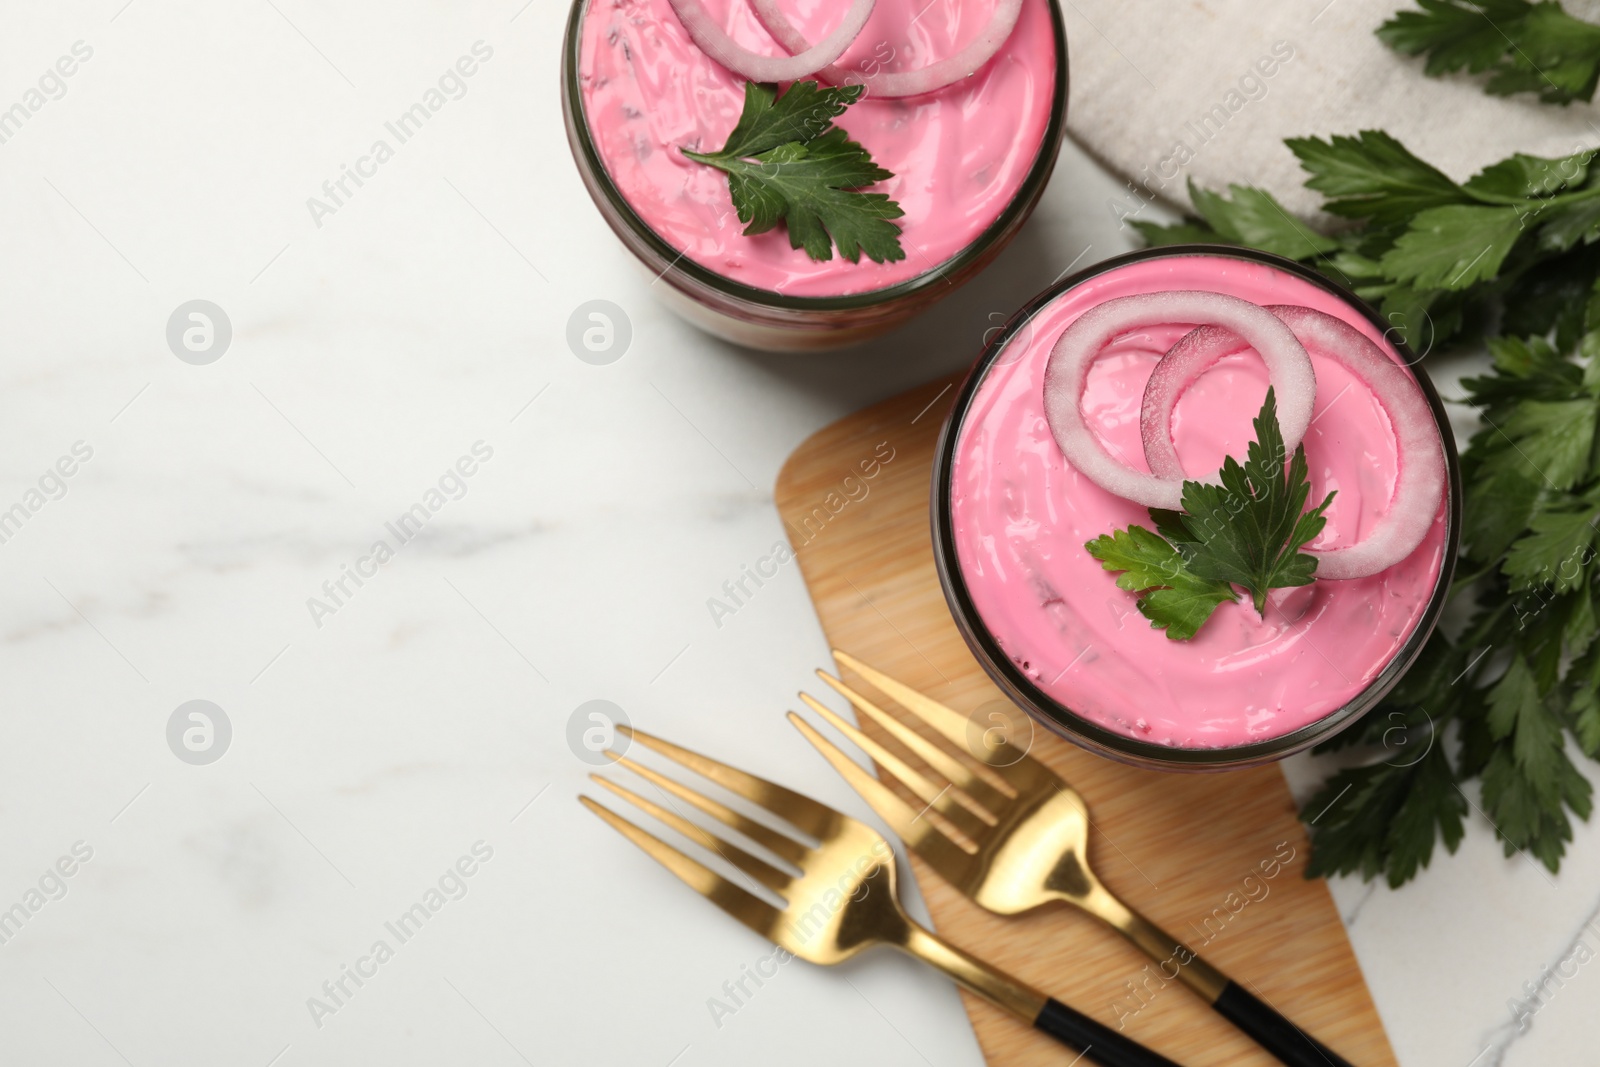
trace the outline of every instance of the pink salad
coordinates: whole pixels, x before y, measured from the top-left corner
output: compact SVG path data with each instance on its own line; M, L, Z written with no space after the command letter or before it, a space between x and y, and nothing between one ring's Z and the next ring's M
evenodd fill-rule
M1445 564L1448 494L1415 525L1416 548L1376 574L1273 591L1263 617L1246 597L1220 607L1191 640L1172 640L1137 611L1135 601L1085 548L1085 543L1121 527L1153 525L1146 507L1101 488L1067 461L1045 415L1045 369L1057 340L1080 315L1119 297L1178 291L1221 293L1263 306L1294 305L1324 313L1360 331L1398 365L1401 357L1364 316L1321 286L1266 264L1224 256L1176 255L1136 261L1094 276L1051 301L991 364L960 424L953 460L950 516L960 572L983 625L1016 665L1051 699L1107 729L1158 744L1189 748L1229 747L1274 738L1312 723L1353 700L1392 661L1422 619ZM1304 436L1314 503L1336 489L1324 530L1306 551L1352 547L1385 530L1399 471L1397 433L1386 408L1361 377L1308 340L1316 388ZM1187 477L1211 480L1227 454L1243 459L1269 382L1265 363L1247 347L1202 372L1178 397L1171 419L1171 440ZM1149 325L1114 337L1088 368L1078 409L1100 449L1139 472L1149 472L1141 435L1141 407L1153 366L1195 323Z
M797 297L824 297L879 291L932 271L973 244L1013 202L1039 155L1051 117L1059 59L1049 0L1024 0L1013 33L975 74L933 93L895 98L866 96L837 120L893 177L872 187L900 203L905 258L894 262L813 261L790 245L783 228L747 238L733 210L726 175L683 157L680 147L710 152L723 144L742 112L745 82L693 42L669 0L591 0L583 20L579 70L587 128L612 182L646 226L692 261L738 284ZM844 71L915 71L958 53L983 33L998 0L879 0L862 30L835 65ZM704 10L739 45L753 52L787 57L745 0L701 0ZM826 38L850 6L836 0L782 0L783 15L810 42Z

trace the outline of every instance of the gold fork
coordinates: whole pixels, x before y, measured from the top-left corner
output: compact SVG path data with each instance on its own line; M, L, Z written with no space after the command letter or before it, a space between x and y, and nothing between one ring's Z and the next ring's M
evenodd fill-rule
M889 945L939 969L968 989L1105 1067L1177 1067L1172 1061L963 952L909 919L897 899L893 850L877 831L805 796L640 731L617 726L619 732L765 810L800 833L780 832L626 757L612 753L614 762L739 833L798 873L793 873L713 834L642 795L595 774L594 781L720 858L785 902L781 909L724 877L586 796L578 797L583 804L683 881L748 927L795 956L824 966L839 963L874 945Z
M1164 978L1176 977L1275 1057L1292 1067L1346 1067L1350 1065L1104 888L1087 861L1088 810L1082 797L1044 763L972 727L967 717L836 649L834 657L982 765L971 764L904 723L837 678L819 669L818 676L949 783L938 784L804 692L800 698L928 806L919 813L850 758L797 713L787 717L907 845L944 879L981 906L1001 915L1014 915L1054 901L1067 901L1106 923L1161 965ZM935 822L941 821L966 840L959 841Z

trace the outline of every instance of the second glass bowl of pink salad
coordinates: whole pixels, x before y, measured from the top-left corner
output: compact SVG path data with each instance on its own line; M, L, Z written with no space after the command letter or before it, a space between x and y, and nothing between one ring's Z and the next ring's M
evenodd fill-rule
M887 331L932 304L987 265L1020 229L1045 187L1064 134L1068 58L1058 0L1024 0L1017 24L998 52L974 74L935 92L897 98L865 96L835 121L895 176L870 188L898 201L905 259L879 264L868 259L814 261L790 246L785 228L747 237L733 209L725 175L682 156L680 147L712 151L723 144L742 112L745 82L695 46L668 0L574 0L563 49L562 99L569 139L581 176L607 223L655 280L652 291L687 320L729 341L770 350L824 349L854 343ZM914 70L947 57L983 32L996 0L879 0L863 30L836 65L849 71ZM703 0L703 7L742 47L765 54L784 55L744 0ZM828 32L847 5L798 0L784 7L793 25L814 41Z
M1370 306L1328 279L1289 260L1248 250L1196 245L1149 249L1108 260L1050 288L1024 307L989 344L956 398L936 453L931 512L936 563L949 606L972 651L1001 690L1038 720L1082 746L1117 760L1163 769L1210 770L1256 765L1307 748L1350 726L1382 698L1416 658L1439 616L1453 572L1460 524L1460 471L1444 408L1414 356ZM1119 527L1154 525L1146 508L1106 491L1072 468L1051 433L1043 398L1045 365L1059 336L1083 312L1118 297L1177 290L1219 292L1261 305L1301 305L1332 316L1360 331L1417 382L1439 435L1446 475L1436 515L1411 555L1375 575L1274 591L1281 609L1258 616L1247 598L1221 606L1191 640L1175 641L1153 627L1084 544ZM1398 442L1384 406L1361 379L1307 345L1316 376L1315 413L1304 439L1314 503L1337 489L1323 534L1307 548L1336 548L1359 541L1387 510L1398 475ZM1261 358L1249 349L1222 359L1183 392L1173 412L1173 436L1189 478L1216 471L1226 454L1243 459L1269 380ZM1141 467L1140 404L1154 364L1194 323L1154 323L1113 338L1090 367L1082 392L1080 414L1107 451Z

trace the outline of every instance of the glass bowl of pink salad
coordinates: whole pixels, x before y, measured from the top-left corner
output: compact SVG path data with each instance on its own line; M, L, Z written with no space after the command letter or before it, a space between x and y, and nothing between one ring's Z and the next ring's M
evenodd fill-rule
M1396 329L1361 299L1315 271L1273 255L1224 246L1174 245L1117 256L1050 287L1021 309L989 343L957 395L936 452L931 509L935 559L947 602L970 648L1000 689L1035 718L1079 745L1124 762L1170 770L1218 770L1261 764L1313 746L1351 725L1381 700L1418 656L1443 607L1455 562L1460 522L1460 476L1452 435L1439 397ZM1302 349L1316 375L1303 440L1313 504L1334 490L1321 532L1304 550L1322 553L1321 570L1336 553L1377 537L1400 500L1401 458L1410 455L1405 505L1418 514L1411 540L1394 548L1395 562L1374 573L1273 590L1259 613L1248 594L1221 604L1190 639L1173 639L1144 615L1135 597L1088 548L1093 539L1136 525L1157 528L1150 508L1108 490L1082 473L1093 464L1068 461L1046 409L1046 370L1067 329L1088 311L1122 298L1198 292L1242 299L1281 316L1287 308L1338 320L1334 327L1384 358L1380 378L1402 377L1412 400L1407 423L1364 377L1308 339ZM1148 321L1135 328L1100 331L1080 382L1077 411L1098 449L1127 466L1129 478L1150 477L1146 453L1152 371L1199 323ZM1225 456L1245 457L1273 373L1260 354L1244 343L1187 382L1169 409L1168 433L1188 479L1216 481ZM1438 466L1431 497L1415 494L1419 455Z
M741 116L747 82L697 46L668 0L574 0L563 46L562 99L569 141L583 181L608 224L654 280L652 291L677 313L710 333L749 347L794 351L833 348L871 338L907 320L983 269L1019 231L1044 189L1063 138L1067 92L1067 53L1058 0L1024 0L1014 28L990 60L960 81L921 95L873 96L872 80L836 122L893 176L870 187L897 202L904 259L881 262L839 255L819 261L792 247L783 227L747 236L732 204L726 175L683 156L682 149L711 152L722 147ZM951 55L981 36L998 0L878 0L863 29L830 71L916 71ZM738 45L760 54L785 55L746 0L697 0L701 7ZM790 25L814 41L836 23L845 4L784 0Z

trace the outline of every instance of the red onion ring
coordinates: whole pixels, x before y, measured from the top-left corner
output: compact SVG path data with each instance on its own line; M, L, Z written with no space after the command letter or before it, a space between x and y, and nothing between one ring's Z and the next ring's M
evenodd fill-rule
M1177 323L1201 323L1219 326L1247 339L1265 362L1276 391L1281 429L1288 449L1294 449L1302 439L1311 419L1316 383L1310 358L1289 327L1279 318L1258 305L1237 297L1206 291L1178 290L1113 298L1086 311L1063 332L1053 348L1046 366L1043 393L1046 420L1062 453L1077 471L1108 492L1148 507L1175 510L1181 509L1183 473L1148 474L1109 454L1082 417L1081 400L1089 368L1102 349L1116 336L1144 326Z
M953 55L913 71L901 72L880 72L871 76L843 69L829 62L820 71L824 79L835 85L866 84L870 97L907 97L932 92L946 87L974 74L993 58L1012 33L1020 16L1023 0L998 0L990 21L976 38ZM778 0L752 0L752 5L759 19L774 39L791 52L802 56L810 46L804 36L778 8Z
M1388 416L1396 438L1398 474L1388 509L1366 537L1352 546L1304 551L1318 559L1317 578L1350 579L1379 573L1410 555L1424 540L1436 517L1446 481L1445 459L1432 409L1415 379L1360 330L1334 316L1295 304L1265 307L1291 329L1302 345L1338 363L1369 388ZM1230 331L1207 325L1183 337L1159 362L1147 384L1141 411L1141 428L1147 464L1158 477L1183 478L1184 474L1171 438L1171 416L1177 400L1189 385L1222 357L1246 348L1246 342Z
M706 11L699 0L668 0L696 46L732 72L757 83L777 83L794 81L815 74L839 58L860 33L875 6L876 0L853 0L840 25L814 46L806 45L799 49L791 48L792 55L785 57L767 56L752 52L738 44Z

